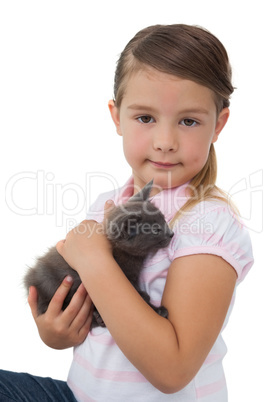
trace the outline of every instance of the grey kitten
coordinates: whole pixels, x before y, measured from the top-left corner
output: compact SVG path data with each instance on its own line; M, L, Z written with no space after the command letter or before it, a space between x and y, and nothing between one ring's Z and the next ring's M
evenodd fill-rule
M128 279L143 298L157 313L164 317L168 316L167 310L164 306L156 307L151 304L149 295L140 289L139 284L139 276L146 258L155 253L160 249L168 246L173 236L173 233L168 226L161 211L157 208L148 200L152 187L153 181L151 181L137 194L132 197L124 204L113 208L109 214L105 226L105 233L112 246L114 258ZM53 246L46 254L38 259L35 266L29 269L24 278L24 283L27 289L31 286L36 286L38 294L38 313L41 314L45 313L54 294L57 289L67 275L71 275L74 281L70 290L63 304L63 311L68 305L73 295L81 283L80 278L76 271L72 269ZM105 327L105 324L94 306L93 318L91 328L98 326Z

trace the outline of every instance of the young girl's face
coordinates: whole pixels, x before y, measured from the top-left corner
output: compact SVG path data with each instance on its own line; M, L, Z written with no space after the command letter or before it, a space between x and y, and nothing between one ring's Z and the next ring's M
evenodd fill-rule
M153 178L154 184L164 189L181 185L193 178L203 167L207 160L211 143L216 141L229 116L229 110L225 109L217 116L215 101L211 90L192 81L176 77L148 68L132 75L128 81L123 99L119 110L111 100L109 106L118 134L122 136L125 156L132 169L136 189L141 188Z

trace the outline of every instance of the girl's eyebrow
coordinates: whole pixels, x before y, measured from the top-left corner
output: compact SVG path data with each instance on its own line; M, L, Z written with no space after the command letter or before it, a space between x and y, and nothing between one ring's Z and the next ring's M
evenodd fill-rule
M190 108L184 109L179 111L180 114L190 114L188 113L203 114L207 115L210 113L209 110L206 109L201 107L192 107L194 108ZM155 111L157 110L150 106L136 104L132 104L127 107L127 109L136 110L145 110L151 112L157 112Z
M195 108L190 108L181 110L180 113L185 114L191 113L202 114L208 115L209 114L209 110L206 109L201 107L200 108L198 107L199 108L193 107Z
M131 106L130 104L127 108L127 109L136 110L145 110L153 112L156 110L152 107L144 105L132 104Z

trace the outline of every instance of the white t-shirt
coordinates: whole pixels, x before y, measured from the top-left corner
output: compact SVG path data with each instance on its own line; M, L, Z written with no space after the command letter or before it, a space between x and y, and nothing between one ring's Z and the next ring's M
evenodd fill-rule
M227 323L233 306L235 296L233 296L222 330L201 368L193 380L182 390L173 394L164 394L151 385L123 354L106 328L95 327L88 335L84 342L74 349L74 355L68 378L68 384L78 401L96 401L101 402L114 401L119 402L123 401L132 402L136 401L149 402L167 401L186 402L228 402L227 389L222 364L222 360L227 350L221 334ZM247 231L229 208L228 204L220 201L204 201L197 205L183 217L178 220L173 228L174 236L169 246L165 249L159 251L151 258L147 260L140 276L140 286L149 293L152 303L160 305L169 267L173 260L182 256L205 253L220 256L236 269L238 277L237 284L241 282L253 264L253 259L250 239ZM153 197L151 201L164 213L166 220L170 222L175 213L186 202L185 191L187 184L178 188L165 190ZM102 221L105 200L113 199L116 205L125 201L132 195L133 187L131 178L124 188L101 195L90 209L87 218Z

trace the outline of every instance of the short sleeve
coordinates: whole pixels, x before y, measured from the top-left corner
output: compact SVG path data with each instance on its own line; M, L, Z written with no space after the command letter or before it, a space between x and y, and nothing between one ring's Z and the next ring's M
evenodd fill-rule
M86 219L91 220L95 220L99 222L103 220L104 214L104 205L107 200L113 200L116 206L126 200L132 195L133 191L133 178L131 177L123 187L115 188L113 190L103 193L98 196L96 200L89 208L87 212Z
M173 228L175 236L170 249L170 256L171 260L184 256L198 254L209 254L216 255L223 258L234 268L237 273L238 279L238 283L242 281L250 269L253 263L253 258L251 242L248 231L243 224L230 210L228 206L222 205L215 206L207 205L205 208L203 203L204 213L193 212L191 215L178 220Z

